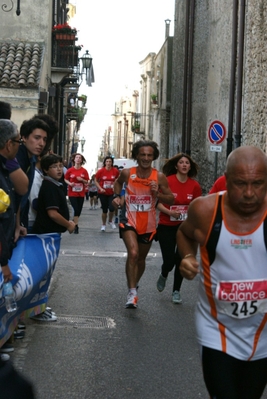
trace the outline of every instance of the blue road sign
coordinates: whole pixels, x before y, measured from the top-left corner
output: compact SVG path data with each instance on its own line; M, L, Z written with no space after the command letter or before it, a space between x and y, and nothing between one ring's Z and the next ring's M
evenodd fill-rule
M218 144L222 143L226 136L226 129L223 123L218 120L216 120L212 122L209 128L208 134L208 138L211 143L214 144Z

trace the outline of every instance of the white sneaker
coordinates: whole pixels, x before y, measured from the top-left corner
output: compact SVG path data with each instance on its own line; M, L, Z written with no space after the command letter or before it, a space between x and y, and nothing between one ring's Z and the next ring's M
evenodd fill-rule
M30 318L39 321L50 322L57 321L57 317L53 311L53 313L47 310L44 311L44 312Z
M0 356L2 361L4 362L9 360L10 358L11 357L7 354L3 353L2 352Z
M136 309L137 307L137 305L138 297L132 293L129 292L127 296L127 301L125 307L125 308L130 309Z
M116 225L112 222L109 222L109 224L112 229L116 229Z
M105 232L106 228L106 227L107 226L103 225L102 224L101 231Z

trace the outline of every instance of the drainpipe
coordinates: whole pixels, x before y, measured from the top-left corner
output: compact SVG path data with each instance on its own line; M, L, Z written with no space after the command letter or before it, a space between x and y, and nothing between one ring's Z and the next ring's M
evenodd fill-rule
M183 105L182 126L182 152L185 152L186 142L186 125L187 103L187 81L188 59L188 49L189 33L189 29L190 7L190 0L187 0L186 5L186 15L185 36L185 44L184 65L184 72L183 93Z
M228 157L232 150L233 142L233 127L234 109L235 87L236 60L237 54L237 29L238 23L237 25L238 15L238 0L233 0L233 4L232 27L232 42L231 65L230 85L229 102L228 124L227 147L227 152L226 156Z
M235 148L241 146L241 140L242 136L241 131L241 125L242 103L242 95L243 73L243 65L244 43L244 39L245 17L245 0L240 0L240 7L239 30L238 60L237 71L237 94L236 117Z
M187 109L187 115L186 148L186 153L190 155L191 151L191 130L192 122L191 124L192 118L192 81L193 59L193 47L194 31L194 27L195 5L195 0L191 0L190 18L189 35L189 46L188 69L188 82Z

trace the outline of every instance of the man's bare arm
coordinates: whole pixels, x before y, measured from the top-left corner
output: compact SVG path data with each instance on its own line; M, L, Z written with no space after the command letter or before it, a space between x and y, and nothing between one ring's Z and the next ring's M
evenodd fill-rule
M159 172L158 175L158 184L160 191L158 191L157 196L157 197L159 201L160 202L171 205L174 204L175 199L169 187L168 182L165 175L163 173Z
M182 223L177 232L177 246L182 260L180 264L180 271L182 276L190 280L194 278L199 271L198 270L199 263L196 259L198 245L204 245L213 214L215 199L210 197L198 197L197 199L193 200L189 206L188 211L187 219Z
M130 169L123 169L120 173L119 177L115 180L113 190L114 188L114 195L117 195L117 197L113 199L112 203L115 207L116 209L122 206L124 201L120 198L120 194L124 183L125 183L128 181L130 172Z

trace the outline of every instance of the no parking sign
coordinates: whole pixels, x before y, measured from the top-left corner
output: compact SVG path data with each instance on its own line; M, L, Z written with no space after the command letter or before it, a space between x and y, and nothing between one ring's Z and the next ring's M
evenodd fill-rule
M226 136L226 129L224 125L221 121L217 120L216 120L211 123L211 124L208 131L208 138L212 145L213 144L218 144L222 143Z

